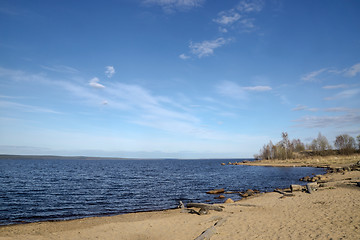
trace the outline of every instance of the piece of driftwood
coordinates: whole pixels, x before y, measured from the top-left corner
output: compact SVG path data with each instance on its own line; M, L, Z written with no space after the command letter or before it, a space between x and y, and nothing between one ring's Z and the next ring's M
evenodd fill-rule
M295 196L295 195L291 193L287 193L277 189L276 189L273 191L281 194L284 196L289 197L287 196L291 197L289 196Z
M317 183L308 183L306 186L307 192L311 194L315 191L317 191L318 187Z
M194 239L197 240L208 240L217 232L216 227L220 227L222 225L226 222L227 218L222 218L218 221L212 226L207 229L200 235L196 238Z
M220 207L214 206L210 204L198 203L188 203L187 206L187 208L200 208L200 210L203 209L208 211L209 210L222 211L224 210Z
M211 238L215 233L216 235L216 228L213 226L209 228L204 231L201 235L194 239L197 240L207 240Z
M293 184L291 185L290 186L291 192L298 191L302 191L303 187L304 186L298 185Z

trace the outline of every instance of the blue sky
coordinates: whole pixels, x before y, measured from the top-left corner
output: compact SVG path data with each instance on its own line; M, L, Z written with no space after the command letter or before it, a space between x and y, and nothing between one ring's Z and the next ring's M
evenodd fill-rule
M0 153L13 154L46 154L161 158L166 157L189 158L252 157L268 140L279 141L282 131L287 131L290 138L298 138L309 143L320 131L331 143L337 135L344 133L356 137L360 132L360 1L354 0L305 1L285 0L254 1L166 0L74 1L36 1L0 0Z

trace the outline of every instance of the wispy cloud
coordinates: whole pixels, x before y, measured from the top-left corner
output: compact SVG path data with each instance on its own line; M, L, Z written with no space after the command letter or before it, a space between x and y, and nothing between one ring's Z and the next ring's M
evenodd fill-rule
M293 108L292 111L302 111L307 109L308 107L304 105L297 105L297 107Z
M321 74L328 70L327 68L322 68L324 69L317 70L309 73L305 75L301 78L304 81L313 81L317 80L317 77Z
M327 108L323 110L326 112L354 112L354 110L348 108L342 107L336 107L332 108Z
M351 90L346 90L339 93L331 97L324 98L324 100L329 100L346 99L351 98L360 93L360 89L349 89Z
M219 13L218 12L218 16L215 20L214 18L213 21L219 24L224 25L228 25L233 23L237 21L241 18L241 15L234 10L236 9L232 9L228 11L223 11Z
M355 77L360 71L360 63L358 63L354 65L348 69L345 69L344 72L344 76L349 77Z
M191 42L189 47L190 47L192 53L200 58L212 55L214 54L214 49L218 48L224 45L230 41L225 39L221 37L211 41L204 41L199 43L195 43Z
M185 60L190 58L191 57L185 54L181 54L180 53L179 58Z
M42 65L41 66L42 68L50 71L61 73L67 73L72 74L79 73L79 70L75 69L75 68L63 65L48 66Z
M115 74L115 70L113 66L106 66L105 69L106 69L105 74L108 78L110 78Z
M235 83L230 81L224 81L215 88L217 88L217 92L222 95L231 98L239 99L243 99L247 98L247 94L245 90L242 87Z
M175 11L176 10L188 10L193 8L196 7L202 6L202 4L206 1L204 0L143 0L143 4L144 3L148 5L157 5L161 6L166 13L171 13Z
M8 108L20 110L24 112L44 113L59 114L60 114L60 112L52 110L53 109L44 108L42 107L19 103L10 101L0 101L0 108Z
M240 1L236 8L240 11L243 12L259 12L263 9L264 3L264 1L262 0L242 0L244 1Z
M360 63L357 63L353 65L353 66L339 70L332 68L322 68L322 69L311 72L305 75L301 78L304 81L314 81L319 80L318 78L321 74L325 74L326 73L332 75L341 75L345 77L349 77L349 78L357 76L360 71ZM340 85L326 86L322 88L328 89L335 88L340 88L345 86L347 85L342 84Z
M224 96L237 99L246 99L249 91L254 92L260 92L269 91L273 89L269 86L259 86L243 87L234 82L230 81L223 81L223 82L217 85L216 88L218 93Z
M102 89L106 87L98 82L101 81L96 77L95 77L93 78L89 81L89 85L94 88Z
M229 31L226 27L237 24L236 26L240 27L241 30L249 32L255 28L255 23L254 25L255 18L250 15L251 13L260 12L263 8L265 2L261 1L252 0L250 1L244 0L239 2L237 6L228 10L219 12L217 18L212 20L222 26L218 28L220 32L225 33Z
M306 111L304 110L312 112L317 112L321 110L317 108L309 108L308 106L302 105L297 105L297 107L293 108L292 111Z
M360 115L358 114L344 114L346 115L334 116L305 116L299 119L293 121L299 124L295 125L298 127L315 128L324 128L332 126L337 127L341 127L354 124L359 124L360 120Z
M273 89L269 86L253 86L251 87L243 87L244 90L253 91L261 92L265 91L269 91Z
M328 85L321 87L324 89L335 89L346 88L349 86L345 84L340 84L338 85Z

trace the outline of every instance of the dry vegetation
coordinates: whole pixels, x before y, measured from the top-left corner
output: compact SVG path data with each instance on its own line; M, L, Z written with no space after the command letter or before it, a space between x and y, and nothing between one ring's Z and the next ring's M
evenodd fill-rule
M360 161L360 154L356 153L358 154L346 155L320 156L311 156L303 157L292 159L279 159L261 160L257 160L253 162L239 163L242 165L268 166L289 167L329 167L333 168L350 166Z

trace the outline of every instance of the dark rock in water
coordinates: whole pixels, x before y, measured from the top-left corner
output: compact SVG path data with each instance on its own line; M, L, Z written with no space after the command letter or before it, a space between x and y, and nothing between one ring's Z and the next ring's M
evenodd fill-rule
M247 197L255 195L257 193L259 193L259 191L250 189L249 188L246 192L242 193L240 193L240 196L245 197Z
M309 176L305 176L307 177L304 177L298 180L302 181L307 182L311 179Z
M226 197L224 195L220 195L220 196L214 198L217 199L224 199Z
M223 188L221 189L217 189L211 190L205 193L210 194L218 194L226 192L225 191Z

